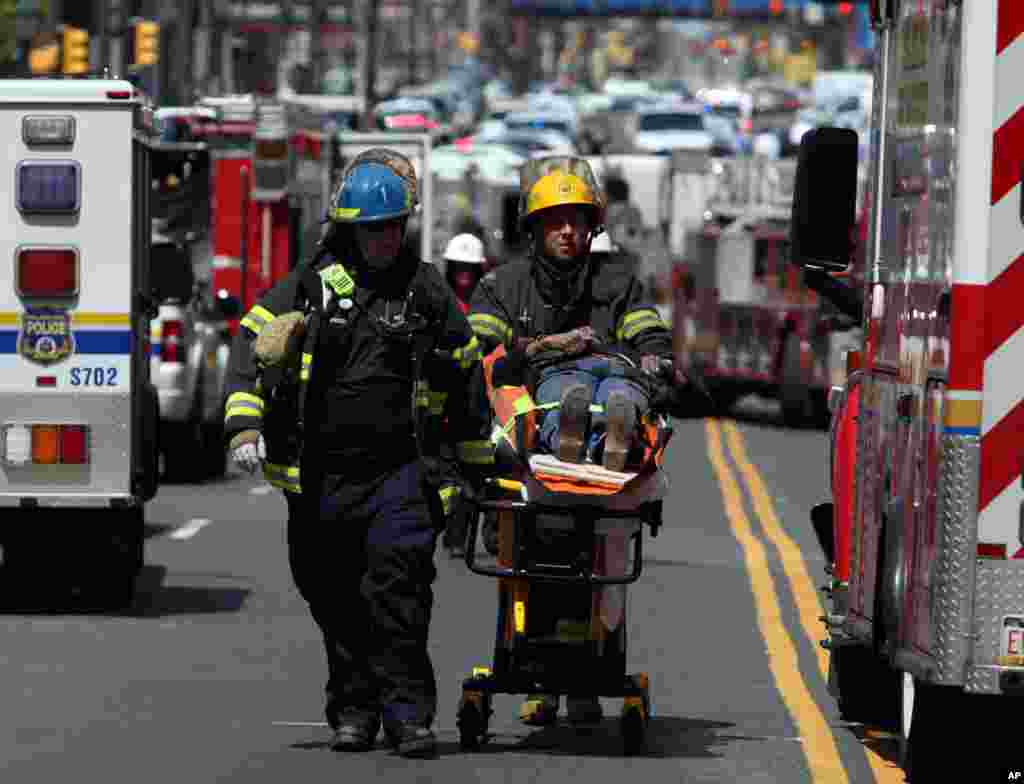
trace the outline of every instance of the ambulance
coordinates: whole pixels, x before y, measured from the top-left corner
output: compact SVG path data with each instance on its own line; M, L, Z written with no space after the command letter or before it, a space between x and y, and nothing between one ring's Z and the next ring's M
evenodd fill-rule
M37 598L40 591L64 586L118 606L130 602L143 560L144 504L157 493L157 399L149 378L148 344L149 322L159 295L149 287L149 151L153 137L152 115L126 81L96 78L0 79L0 124L7 132L0 177L7 178L0 261L7 273L0 276L0 508L0 544L3 550L3 601Z
M878 38L873 100L871 173L868 186L871 207L862 308L864 339L859 365L839 398L832 456L852 469L832 475L838 491L851 498L849 518L836 514L831 556L845 566L828 585L832 605L824 620L829 628L830 682L844 718L894 727L902 740L904 766L912 782L946 781L954 765L969 771L963 780L1010 780L1022 766L1017 716L1024 707L1024 496L1021 473L1024 450L1024 199L1021 182L1024 159L1024 5L1018 0L872 0L871 11ZM855 201L856 138L852 132L831 128L812 132L802 140L793 207L792 254L812 274L846 271ZM853 460L842 453L852 434Z

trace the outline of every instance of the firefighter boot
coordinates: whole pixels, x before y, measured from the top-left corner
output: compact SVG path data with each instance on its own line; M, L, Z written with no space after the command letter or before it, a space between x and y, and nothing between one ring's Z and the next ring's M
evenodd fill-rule
M430 758L436 756L437 752L436 736L429 727L413 723L404 723L389 726L386 731L389 739L396 752L401 756L407 758Z
M557 720L559 704L559 699L556 695L532 694L527 697L520 707L519 718L525 724L532 726L546 726L554 724Z
M606 405L607 427L603 458L604 467L609 470L619 472L624 471L633 444L636 426L636 405L624 394L617 391L610 394Z
M346 710L339 714L329 746L333 751L367 751L373 749L381 724L379 715L366 711Z
M584 384L574 384L563 391L559 408L559 425L557 457L560 461L577 463L581 462L587 433L589 427L591 394L590 389Z

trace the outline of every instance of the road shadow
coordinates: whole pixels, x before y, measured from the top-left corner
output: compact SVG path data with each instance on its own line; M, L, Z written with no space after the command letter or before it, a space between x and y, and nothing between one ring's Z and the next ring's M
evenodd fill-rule
M583 726L576 726L563 722L534 731L525 737L518 737L510 742L496 735L478 752L483 754L510 753L541 754L554 756L617 757L625 756L619 719L608 718L599 723ZM722 756L714 749L731 741L718 733L735 726L731 723L683 717L665 716L653 716L647 730L645 749L631 756L645 758L716 758ZM441 755L461 753L457 743L447 744L441 743L439 750Z
M251 593L250 589L234 586L206 585L164 585L167 573L166 566L148 565L143 567L136 584L136 593L131 606L116 614L142 618L163 617L173 615L191 615L221 613L235 613L240 611ZM224 577L216 576L219 582Z
M615 758L625 756L618 720L609 718L599 723L577 727L564 722L531 732L527 735L492 733L488 741L480 750L472 752L463 751L457 741L438 739L437 757L460 756L471 754L495 755L506 753ZM766 740L761 738L718 734L736 725L731 723L681 717L660 716L652 718L648 728L646 749L630 756L644 758L719 758L715 748L735 741ZM326 733L322 738L301 740L289 744L288 748L296 750L325 750L329 747ZM393 752L381 734L378 738L374 752Z
M896 767L900 767L902 763L901 743L899 736L892 733L877 731L861 724L847 724L847 729L860 741L861 745L870 750L887 762Z
M0 566L0 613L7 615L68 615L147 618L156 618L179 615L196 615L218 613L235 613L240 611L251 593L250 589L228 585L164 585L168 569L157 565L145 565L137 578L135 594L130 604L120 608L104 606L101 599L85 588L42 581L32 584L15 584ZM210 576L210 582L234 579L229 576Z
M147 521L144 526L144 538L147 540L161 537L167 535L180 526L166 523L160 523Z

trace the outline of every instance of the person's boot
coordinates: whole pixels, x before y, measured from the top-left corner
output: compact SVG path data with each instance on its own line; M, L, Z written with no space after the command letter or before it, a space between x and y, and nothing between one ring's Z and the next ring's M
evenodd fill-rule
M367 751L373 749L381 723L379 715L367 711L349 710L341 713L337 719L337 725L333 727L333 734L328 746L334 751Z
M570 722L576 724L595 723L601 721L603 717L603 710L598 697L568 697L566 701L567 705L567 717Z
M408 723L390 727L388 731L388 735L394 749L400 756L408 758L430 758L436 756L437 752L436 736L429 727L412 723Z
M574 384L565 389L562 395L559 410L559 425L557 457L560 461L577 463L581 462L590 419L591 390L584 384Z
M636 406L625 394L617 391L611 393L606 404L607 426L603 457L603 464L606 469L618 472L624 471L634 441L636 426Z
M533 694L527 696L520 708L519 717L523 723L532 726L546 726L554 724L557 720L559 704L559 698L555 695Z

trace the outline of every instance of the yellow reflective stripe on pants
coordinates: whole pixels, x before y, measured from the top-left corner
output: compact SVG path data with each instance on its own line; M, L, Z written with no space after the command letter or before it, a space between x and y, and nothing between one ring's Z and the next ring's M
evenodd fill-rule
M257 305L252 308L242 319L240 324L248 329L258 336L266 325L275 318L274 314L261 306Z
M456 443L456 456L459 461L464 463L481 465L494 463L494 448L492 444L489 440L482 440L480 441L467 441Z
M512 335L512 331L510 327L500 319L489 314L477 313L473 313L468 316L468 320L474 331L482 335L496 338L503 342L510 340Z
M310 373L313 359L313 355L308 353L303 353L301 360L300 381L308 381L310 377Z
M460 366L464 370L469 369L473 364L482 358L481 348L477 338L474 334L465 345L452 351L452 357Z
M451 515L453 505L461 493L460 489L456 486L448 486L440 489L439 494L442 504L443 512L445 516Z
M300 469L296 466L287 466L268 463L264 463L263 470L265 479L272 485L281 489L293 492L301 492L300 479Z

